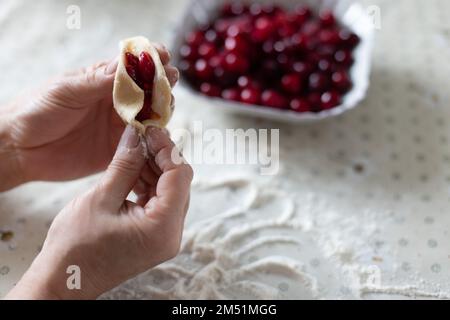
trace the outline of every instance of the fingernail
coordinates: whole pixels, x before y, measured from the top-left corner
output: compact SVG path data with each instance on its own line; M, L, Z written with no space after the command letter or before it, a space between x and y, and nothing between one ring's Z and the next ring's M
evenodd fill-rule
M148 127L146 133L147 139L147 143L149 148L149 152L153 155L155 155L157 151L157 145L160 140L161 135L166 135L166 133L162 130L167 130L155 127Z
M108 75L114 74L117 69L118 61L118 57L117 57L109 63L105 70L105 74Z
M119 147L123 147L131 149L135 148L139 145L140 139L139 135L136 130L135 128L128 124L123 134L119 143Z

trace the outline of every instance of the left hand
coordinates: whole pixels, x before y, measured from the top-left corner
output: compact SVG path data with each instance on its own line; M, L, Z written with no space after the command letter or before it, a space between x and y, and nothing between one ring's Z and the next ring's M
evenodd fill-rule
M34 180L53 181L69 180L78 178L104 170L111 161L121 135L125 126L113 108L112 95L113 85L117 64L117 60L98 63L91 67L67 74L52 81L29 98L24 97L12 104L12 108L7 109L7 115L1 115L6 121L7 130L13 147L16 163L15 167L19 168L20 176L20 183ZM178 71L173 67L169 65L170 56L167 50L161 45L156 45L172 87L178 79Z

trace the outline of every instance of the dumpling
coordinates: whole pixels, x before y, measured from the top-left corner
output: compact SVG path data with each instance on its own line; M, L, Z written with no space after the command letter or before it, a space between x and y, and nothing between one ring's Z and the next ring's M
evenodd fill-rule
M120 41L120 56L114 82L113 95L114 108L122 119L127 123L137 128L141 133L145 133L145 128L149 126L161 127L165 127L170 119L172 114L171 101L171 87L158 52L147 38L140 36Z

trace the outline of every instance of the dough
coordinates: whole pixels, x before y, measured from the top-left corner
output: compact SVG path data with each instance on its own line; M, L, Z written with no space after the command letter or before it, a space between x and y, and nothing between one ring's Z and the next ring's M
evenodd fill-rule
M147 126L165 127L170 119L172 114L171 105L171 87L166 75L165 70L157 50L146 37L139 36L126 39L120 42L120 56L114 82L113 95L114 108L122 119L127 123L133 126L143 134ZM126 66L126 59L125 54L129 52L138 57L143 50L149 53L155 65L155 76L153 88L152 103L152 110L159 115L159 119L149 119L139 123L135 118L144 106L144 92L127 73Z

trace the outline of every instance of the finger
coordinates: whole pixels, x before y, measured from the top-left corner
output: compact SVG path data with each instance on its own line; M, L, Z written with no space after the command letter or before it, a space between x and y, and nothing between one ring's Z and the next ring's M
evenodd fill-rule
M135 129L129 125L128 125L122 136L113 159L102 178L97 191L101 193L102 195L114 209L120 208L123 203L137 182L140 175L141 171L145 164L145 158L139 135Z
M161 61L163 65L164 65L168 64L171 58L170 54L168 50L163 44L159 43L153 43L154 46L157 50L160 56Z
M82 69L77 72L72 73L72 76L68 76L62 79L70 88L71 91L79 98L83 98L87 99L92 98L104 98L110 96L113 88L115 73L118 63L118 58L105 63L105 62L98 63L90 67Z
M180 214L180 218L184 219L184 208L189 197L190 186L193 176L193 172L191 166L184 162L180 162L179 152L174 144L165 132L156 128L149 128L146 133L148 149L155 159L155 164L159 167L162 172L156 187L156 200L153 200L153 205L159 205L170 212L174 212Z
M166 65L165 68L166 75L172 88L175 86L179 79L179 73L178 69L170 65Z
M171 94L171 102L170 107L171 113L173 113L175 108L175 98L173 94Z

